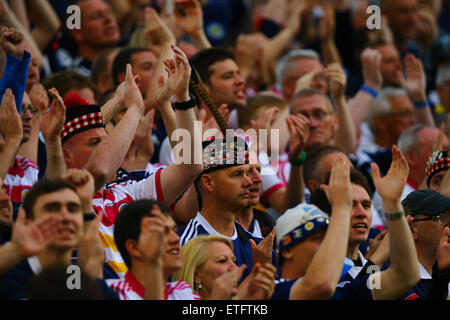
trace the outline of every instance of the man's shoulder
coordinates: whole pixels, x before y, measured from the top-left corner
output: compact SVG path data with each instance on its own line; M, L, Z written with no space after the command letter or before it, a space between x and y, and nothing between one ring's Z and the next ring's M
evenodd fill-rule
M368 280L371 274L367 274L361 275L353 279L349 278L349 279L345 281L341 281L337 286L336 290L331 300L373 300L372 290L370 286L371 285Z
M432 279L422 279L424 278L420 279L418 283L405 294L398 300L409 300L426 299L428 295L429 290L432 283Z
M257 243L264 239L259 237L258 237L253 234L247 230L241 225L240 226L239 222L235 221L235 225L237 233L238 233L238 237L243 243L247 243L250 239L252 239Z
M18 176L22 177L26 175L24 174L31 173L35 173L37 180L37 174L39 170L39 168L37 164L27 158L20 156L16 156L14 163L9 169L7 173L7 175L5 179L9 176Z
M199 219L197 214L195 218L191 219L187 225L183 227L178 231L178 235L180 236L180 242L181 246L182 246L191 239L196 237L200 235L207 235L211 233L207 230L207 227L203 225L201 219Z
M282 279L275 280L275 287L274 292L270 300L289 300L292 287L301 278L291 279L286 279L280 278Z
M18 264L0 276L0 299L10 300L15 299L22 299L26 298L26 289L27 285L33 276L33 273L26 258Z

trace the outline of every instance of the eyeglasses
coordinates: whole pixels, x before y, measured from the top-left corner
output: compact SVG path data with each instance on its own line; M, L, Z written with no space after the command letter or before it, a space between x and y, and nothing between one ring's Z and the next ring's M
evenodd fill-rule
M439 216L435 216L424 218L416 219L412 220L415 222L422 221L432 220L436 221L443 226L450 225L450 214L440 214Z
M27 105L23 104L22 106L22 110L21 114L23 115L26 114L27 111L30 111L33 117L37 116L38 115L38 111L40 110L36 109L33 109L32 105Z
M321 121L328 117L332 113L328 113L324 111L320 110L314 110L311 114L305 113L300 113L304 116L309 119L311 119L311 118L317 121Z

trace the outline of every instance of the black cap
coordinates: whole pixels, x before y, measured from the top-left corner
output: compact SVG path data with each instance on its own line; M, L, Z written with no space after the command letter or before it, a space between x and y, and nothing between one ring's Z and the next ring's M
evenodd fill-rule
M446 211L450 206L450 197L446 197L435 191L430 189L424 190L417 190L412 192L402 201L402 205L404 206L406 213L412 216L419 214L429 216L437 216Z

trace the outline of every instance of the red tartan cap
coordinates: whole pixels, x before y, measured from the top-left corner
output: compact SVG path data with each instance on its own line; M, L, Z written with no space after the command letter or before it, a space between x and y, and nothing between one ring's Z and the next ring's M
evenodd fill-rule
M98 105L92 105L75 93L69 93L64 100L66 108L66 118L63 130L61 134L61 139L63 144L67 139L76 134L92 128L104 127L100 106Z

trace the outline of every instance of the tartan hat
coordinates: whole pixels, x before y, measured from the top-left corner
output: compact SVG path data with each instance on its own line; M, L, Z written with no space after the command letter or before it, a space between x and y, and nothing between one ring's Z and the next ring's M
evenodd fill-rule
M217 139L211 138L211 140L205 141L202 142L203 151L202 155L203 165L203 170L202 174L217 170L240 165L249 164L249 156L248 145L241 137L234 136L226 139Z
M76 93L70 92L64 99L64 103L66 107L66 118L63 130L61 134L61 139L63 144L71 137L79 133L92 128L97 128L104 127L101 111L99 105L92 105Z
M197 198L199 209L200 211L202 207L202 198L197 184L201 176L210 172L234 166L249 164L249 152L247 143L241 138L237 136L233 136L226 139L215 139L215 137L210 137L209 140L202 142L202 155L203 169L202 173L198 175L194 182L195 189L197 193Z
M329 225L329 216L314 205L302 203L298 205L289 209L277 219L276 226L277 233L276 237L278 246L280 252L286 248L294 245L305 239L308 236L314 233L320 229Z
M436 174L441 171L443 171L449 169L450 165L450 158L449 151L436 151L434 152L433 152L428 161L426 167L427 186L429 187L430 185L431 178Z

